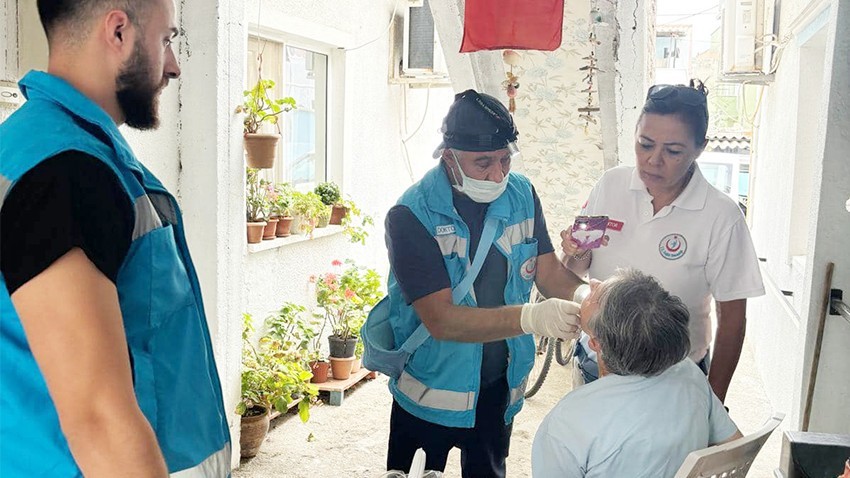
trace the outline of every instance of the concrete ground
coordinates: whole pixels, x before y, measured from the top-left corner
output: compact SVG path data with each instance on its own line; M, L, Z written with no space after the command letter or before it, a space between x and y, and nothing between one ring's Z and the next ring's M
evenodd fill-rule
M391 401L386 385L387 377L380 376L376 380L363 382L347 392L342 406L337 407L321 404L313 408L311 420L305 425L292 414L277 419L258 456L250 460L243 460L240 468L234 471L234 478L257 478L280 477L294 478L337 477L378 478L384 471ZM527 401L514 426L508 468L508 477L529 477L531 444L537 427L551 408L572 387L569 370L554 363L540 392ZM727 400L731 415L744 434L753 432L762 426L772 412L756 370L752 350L746 344L739 366L732 383ZM758 478L770 478L779 461L781 434L775 431L756 460L748 476ZM460 455L458 450L453 450L445 473L445 477L460 477Z

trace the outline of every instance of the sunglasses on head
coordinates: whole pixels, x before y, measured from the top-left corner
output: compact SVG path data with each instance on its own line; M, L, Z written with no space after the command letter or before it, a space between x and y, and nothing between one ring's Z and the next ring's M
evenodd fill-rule
M683 85L658 84L649 88L646 100L663 101L677 101L689 106L707 106L706 95L701 91L695 88Z

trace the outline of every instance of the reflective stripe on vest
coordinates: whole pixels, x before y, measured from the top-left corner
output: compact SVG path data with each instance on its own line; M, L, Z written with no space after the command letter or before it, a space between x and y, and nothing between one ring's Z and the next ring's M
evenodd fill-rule
M140 237L153 230L163 226L159 217L151 201L147 195L143 195L136 198L134 206L135 214L135 222L132 237L134 241Z
M521 222L505 227L503 234L496 242L500 245L503 250L510 252L513 246L525 242L526 238L533 238L534 220L532 217Z
M11 181L0 173L0 204L2 204L3 200L11 186Z
M443 256L449 256L454 253L459 257L462 258L466 257L467 239L459 236L456 234L450 234L446 235L441 235L433 236L434 240L438 243Z
M200 478L225 477L230 476L231 444L229 443L222 449L208 457L199 464L191 468L183 470L170 474L171 478Z
M420 406L451 411L467 411L475 409L475 392L460 392L430 388L405 371L403 371L397 382L397 388L411 400Z
M528 376L526 376L520 384L515 388L511 389L510 394L510 405L512 405L523 399L527 385L528 381Z

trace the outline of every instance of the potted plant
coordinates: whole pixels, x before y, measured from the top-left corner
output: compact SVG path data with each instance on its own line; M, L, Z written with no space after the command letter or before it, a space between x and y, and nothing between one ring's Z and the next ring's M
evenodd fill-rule
M261 187L258 170L254 168L246 168L246 207L247 237L248 243L252 244L261 242L266 222L268 207L268 201L265 188Z
M332 212L330 206L325 206L319 210L317 219L317 223L316 228L322 228L327 227L331 218Z
M317 185L314 191L321 197L323 203L332 209L329 218L329 224L336 225L340 225L342 218L347 211L341 200L341 193L338 185L332 182L324 182Z
M272 216L276 216L278 220L276 231L276 237L287 237L291 235L291 228L293 220L291 212L291 207L293 190L289 184L284 182L274 185L274 194L271 200L271 212Z
M309 382L312 376L306 365L308 339L304 337L299 315L305 308L286 303L277 315L266 320L270 332L261 338L257 347L252 342L254 330L251 314L243 314L243 352L242 395L236 411L242 416L242 429L240 443L243 457L255 456L268 431L269 421L269 411L273 408L282 413L286 412L292 403L298 401L298 415L305 423L309 418L309 407L318 394L316 387Z
M260 183L260 187L264 189L264 193L266 200L266 212L267 210L266 224L263 230L262 240L270 240L275 239L277 226L279 219L276 213L275 206L275 202L277 199L277 194L275 191L274 184L261 178Z
M374 270L362 268L351 262L345 270L338 272L343 265L341 261L332 261L334 271L326 273L316 278L316 291L317 305L323 309L324 315L331 327L331 334L328 338L332 371L335 379L347 379L351 371L352 363L355 359L355 351L359 336L360 327L365 319L367 311L380 299L380 277Z
M314 228L318 225L319 217L326 208L317 194L313 191L305 193L295 192L293 196L292 211L298 215L297 223L298 222L300 231L311 235Z
M247 162L249 167L260 168L271 168L274 162L276 147L280 137L280 133L264 134L259 132L263 123L277 125L279 119L278 115L296 108L296 101L291 97L272 99L269 95L275 85L274 81L260 78L252 88L243 92L244 97L243 104L238 106L236 112L246 114L243 121L244 143L247 154Z

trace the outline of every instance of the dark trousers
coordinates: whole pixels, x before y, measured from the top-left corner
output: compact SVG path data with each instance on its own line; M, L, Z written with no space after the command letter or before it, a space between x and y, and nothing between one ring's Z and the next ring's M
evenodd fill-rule
M504 425L504 415L510 398L506 380L500 380L481 390L476 409L476 419L474 428L461 428L447 427L422 420L408 413L394 401L392 407L387 464L387 469L408 472L414 455L418 448L423 448L426 453L426 470L444 471L449 451L456 446L461 452L462 478L504 478L506 474L505 461L508 455L512 425Z

